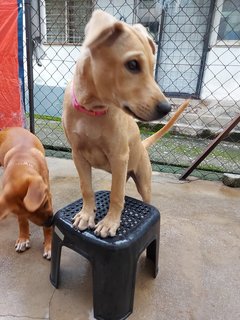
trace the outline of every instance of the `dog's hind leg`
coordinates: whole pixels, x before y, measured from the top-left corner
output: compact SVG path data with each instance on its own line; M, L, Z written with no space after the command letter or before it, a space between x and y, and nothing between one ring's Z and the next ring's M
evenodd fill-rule
M151 203L151 182L152 172L151 165L149 159L144 157L144 159L140 162L136 172L131 173L131 177L132 177L136 185L138 191L141 196L143 201L147 203Z

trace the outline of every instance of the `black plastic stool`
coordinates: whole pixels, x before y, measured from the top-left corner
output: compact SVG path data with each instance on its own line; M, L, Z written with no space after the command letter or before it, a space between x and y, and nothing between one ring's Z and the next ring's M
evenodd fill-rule
M147 248L147 257L153 261L154 265L154 269L153 276L156 277L158 270L159 236L160 234L160 214L157 209L136 199L126 196L124 209L122 213L121 224L115 237L102 239L94 235L93 230L87 230L82 232L73 228L72 223L72 219L82 206L82 199L77 200L57 212L54 217L54 228L52 244L51 272L50 277L51 282L57 289L59 281L59 276L61 252L62 245L68 247L82 255L92 263L93 277L93 303L94 315L96 319L107 320L116 320L125 319L132 313L134 296L137 261L143 250ZM95 194L97 211L96 214L96 223L105 216L109 207L109 200L110 192L106 191L100 191Z

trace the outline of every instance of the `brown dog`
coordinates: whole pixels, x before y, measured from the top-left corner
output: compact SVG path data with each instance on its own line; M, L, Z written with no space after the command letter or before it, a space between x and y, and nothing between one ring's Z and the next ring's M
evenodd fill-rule
M141 141L138 126L132 117L147 121L159 119L166 115L172 108L156 83L153 77L155 47L154 43L143 26L139 25L130 26L117 20L103 11L96 10L85 29L86 37L81 50L81 56L77 62L73 80L66 89L64 100L63 125L72 150L73 159L79 174L83 199L83 209L75 216L74 226L82 230L89 228L95 228L95 233L101 237L114 236L120 224L121 212L123 208L126 178L132 177L142 198L146 202L150 202L151 196L151 165L146 148L157 140L164 132L162 131L153 136L151 140ZM102 169L112 173L112 181L109 211L104 219L95 226L95 203L91 180L91 167ZM182 107L181 112L188 105L187 101Z
M44 238L44 250L43 257L47 259L51 259L51 240L52 230L51 225L53 214L51 197L49 185L49 178L47 164L44 155L44 149L38 138L25 129L16 127L0 131L0 165L4 166L3 183L3 189L0 195L0 219L11 213L17 214L19 226L19 235L15 247L17 252L22 252L30 247L29 230L29 220L38 225L43 226Z

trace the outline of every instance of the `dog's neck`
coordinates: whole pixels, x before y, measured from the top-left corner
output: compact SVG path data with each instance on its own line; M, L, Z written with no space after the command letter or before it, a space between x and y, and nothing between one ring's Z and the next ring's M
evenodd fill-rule
M74 82L72 82L71 92L72 104L73 107L80 112L81 112L87 115L95 117L102 116L106 114L108 110L106 107L100 107L93 109L88 109L86 108L78 102L77 98L75 93Z
M26 166L31 168L36 169L34 165L30 162L26 161L17 161L19 162L15 162L10 165L13 166Z
M30 155L36 154L38 155L38 159L44 159L44 156L42 152L36 148L34 147L30 148L27 152L27 158L26 156L26 152L21 152L21 146L11 148L5 155L4 158L3 165L6 169L7 166L26 166L30 168L32 168L36 170L37 168L34 160L30 161L26 160L27 159L31 159L31 157ZM37 155L34 155L34 159L36 156ZM41 157L41 158L39 157L40 155Z

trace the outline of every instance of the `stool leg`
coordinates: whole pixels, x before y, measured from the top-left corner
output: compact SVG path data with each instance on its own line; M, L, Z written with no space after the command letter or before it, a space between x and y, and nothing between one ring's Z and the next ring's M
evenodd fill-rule
M155 278L157 276L158 272L158 267L159 249L159 235L156 239L151 242L147 248L147 258L151 260L154 264L154 272L153 277Z
M133 307L136 274L137 258L134 260L130 253L126 254L110 252L108 256L103 257L99 257L93 261L93 295L94 315L96 319L103 320L122 320L127 318L132 313Z
M61 253L62 245L62 241L55 232L53 232L52 245L52 250L51 248L52 253L51 258L51 267L50 280L53 286L57 288L58 288L59 278L60 265Z

